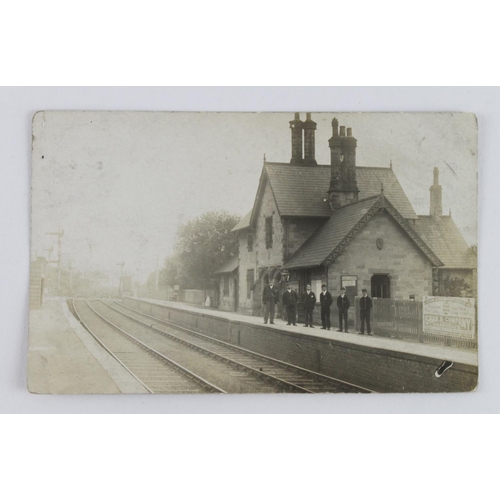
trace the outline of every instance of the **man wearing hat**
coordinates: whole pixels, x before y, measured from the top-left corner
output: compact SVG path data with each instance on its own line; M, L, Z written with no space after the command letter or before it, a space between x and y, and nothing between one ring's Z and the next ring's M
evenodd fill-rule
M365 326L365 320L366 322L368 335L372 336L370 322L371 309L373 305L373 301L371 297L368 296L366 287L362 291L362 296L360 299L360 311L361 329L360 334L364 334Z
M270 324L274 324L275 307L278 302L279 298L279 293L277 288L274 283L274 279L270 277L268 285L266 285L263 291L262 297L262 301L264 306L264 324L267 324L269 317L270 319Z
M348 311L350 307L350 303L349 299L345 293L346 289L342 286L341 293L337 299L337 303L339 318L339 329L336 331L342 332L343 326L344 323L345 332L348 333Z
M302 298L302 302L304 307L305 317L305 322L304 326L314 328L313 323L313 312L316 302L316 297L314 293L311 289L311 285L308 284L306 287L306 292L303 293Z
M322 291L320 295L321 313L322 329L326 329L330 330L330 307L333 302L333 298L331 294L327 290L326 284L322 284Z
M287 321L288 321L287 325L294 324L292 325L296 326L296 315L298 298L297 294L291 287L290 283L286 283L286 289L283 295L283 307L285 308L287 315Z

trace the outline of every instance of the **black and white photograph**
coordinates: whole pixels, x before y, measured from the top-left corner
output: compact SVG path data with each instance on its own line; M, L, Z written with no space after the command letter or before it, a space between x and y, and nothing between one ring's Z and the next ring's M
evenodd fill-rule
M477 224L478 125L474 113L381 113L305 112L239 112L37 111L32 122L31 225L28 391L38 394L135 394L430 393L475 391L478 385Z

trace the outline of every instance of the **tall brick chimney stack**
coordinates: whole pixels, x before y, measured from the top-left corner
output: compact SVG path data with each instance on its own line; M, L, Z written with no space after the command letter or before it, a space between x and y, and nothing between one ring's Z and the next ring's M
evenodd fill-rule
M317 165L317 161L315 159L315 132L317 124L311 119L311 113L306 113L306 120L303 124L304 134L304 165Z
M339 135L338 122L335 117L332 121L332 136L329 140L329 145L331 152L332 181L336 180L340 180L340 175L342 163L341 139Z
M290 161L290 165L303 165L303 148L302 139L303 123L300 119L300 113L295 113L294 120L290 121L291 136L292 148L292 157Z
M342 150L343 154L344 185L344 189L351 191L358 191L356 175L356 154L357 140L352 135L352 128L347 128L347 136L343 138Z
M356 151L357 141L352 135L352 129L348 128L346 137L346 126L340 126L340 135L337 118L332 119L332 127L333 131L332 136L329 140L329 145L331 152L331 174L330 187L328 191L330 206L334 210L350 203L357 201L359 190L357 186L356 173Z
M434 177L433 184L430 188L430 215L438 217L442 216L442 187L439 183L439 169L435 166L433 173Z

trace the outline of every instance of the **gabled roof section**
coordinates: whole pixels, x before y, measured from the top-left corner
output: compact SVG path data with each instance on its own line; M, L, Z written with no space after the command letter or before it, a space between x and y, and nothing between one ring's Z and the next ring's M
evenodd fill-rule
M243 218L235 227L233 231L245 229L254 225L261 199L267 182L269 182L279 213L280 217L308 217L327 218L333 214L327 199L327 192L330 184L331 170L330 165L306 166L297 166L284 163L265 162L262 171L252 211ZM403 217L407 219L414 219L418 218L410 202L392 169L375 167L356 167L358 188L359 192L358 197L360 201L379 194L383 183L385 196Z
M290 268L306 268L327 265L334 261L347 245L378 211L386 210L435 266L443 266L442 262L437 256L412 228L406 220L387 199L384 195L371 197L353 204L345 206L333 213L329 220L318 229L292 256L283 266Z
M441 216L439 217L427 215L418 217L420 218L415 222L415 228L417 232L427 244L443 262L445 267L452 268L470 269L477 268L477 258L475 254L469 246L456 225L451 216Z
M415 212L408 198L394 172L391 168L369 167L357 167L356 172L358 188L360 191L358 195L359 200L368 198L379 194L381 189L381 184L383 184L385 196L397 211L406 219L418 219L418 215Z
M330 168L318 166L296 166L288 164L271 163L267 162L264 166L267 175L281 216L312 217L329 217L332 213L331 209L327 200L327 192L330 182Z
M239 263L238 260L238 256L234 256L228 261L214 272L213 275L231 273L235 271L238 267Z
M252 212L252 210L250 210L236 225L231 231L238 231L244 229L246 229L250 227L250 223Z
M319 228L292 256L283 266L287 268L300 268L320 266L334 249L338 246L353 228L374 206L379 197L371 197L369 199L343 207L332 214L328 221Z
M328 217L332 214L327 198L327 192L330 184L331 170L330 165L308 166L296 166L285 163L274 163L266 162L264 168L270 183L281 216ZM357 181L359 191L358 199L362 200L380 193L381 186L383 183L385 196L404 218L411 219L418 218L410 202L392 169L388 168L368 167L356 167Z

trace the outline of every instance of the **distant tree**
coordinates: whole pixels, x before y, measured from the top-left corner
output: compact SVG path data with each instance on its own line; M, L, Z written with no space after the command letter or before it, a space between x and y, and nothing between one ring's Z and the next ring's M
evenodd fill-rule
M183 287L189 286L183 276L182 265L178 254L177 253L173 255L166 258L164 263L164 267L160 273L160 281L162 284L170 286L179 285Z
M237 236L231 230L241 218L224 212L209 212L193 220L187 222L179 229L174 255L166 259L164 271L167 284L178 284L185 288L202 288L209 277L214 271L238 253Z

